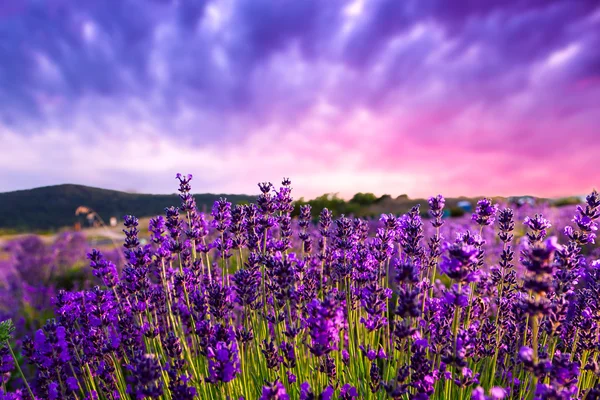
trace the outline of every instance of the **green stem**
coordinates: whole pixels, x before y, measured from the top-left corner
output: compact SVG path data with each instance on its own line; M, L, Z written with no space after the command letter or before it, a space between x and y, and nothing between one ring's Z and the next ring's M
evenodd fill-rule
M32 399L36 399L28 383L16 357L9 342L7 341L6 340L6 344L9 350L14 361L18 371L22 378L29 393L32 398Z

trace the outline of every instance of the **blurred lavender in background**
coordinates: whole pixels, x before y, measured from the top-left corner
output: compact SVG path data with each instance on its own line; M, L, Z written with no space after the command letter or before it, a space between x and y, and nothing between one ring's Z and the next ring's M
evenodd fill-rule
M8 241L1 245L0 252L0 321L11 317L19 330L23 328L38 328L42 321L52 316L52 299L58 289L77 290L88 288L94 283L94 278L88 266L86 255L92 247L82 232L62 232L50 240L46 237L35 235L25 235ZM122 259L114 248L105 253L107 258L119 265Z

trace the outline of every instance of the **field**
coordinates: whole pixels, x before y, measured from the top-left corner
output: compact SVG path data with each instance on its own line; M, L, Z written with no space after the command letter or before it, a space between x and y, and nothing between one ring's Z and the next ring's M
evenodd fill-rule
M165 209L165 215L141 221L131 215L125 216L123 235L102 228L47 237L28 235L3 239L0 260L0 399L303 399L600 399L599 335L600 327L600 249L595 242L600 206L600 195L594 191L580 205L550 206L545 201L517 206L480 198L473 211L460 217L448 217L445 200L440 194L402 215L384 214L375 219L333 214L329 209L311 209L311 203L293 201L290 180L284 179L281 185L259 184L261 193L254 203L233 205L225 199L216 200L209 215L200 212L191 191L191 176L178 175L180 204Z

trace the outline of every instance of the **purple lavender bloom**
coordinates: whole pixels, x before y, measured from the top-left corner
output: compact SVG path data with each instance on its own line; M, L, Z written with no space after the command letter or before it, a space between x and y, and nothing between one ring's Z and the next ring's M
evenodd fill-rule
M14 360L5 341L4 343L0 343L0 383L2 380L4 375L10 373L14 368Z
M208 359L208 366L209 374L208 381L215 384L221 382L226 383L232 381L240 371L240 366L238 350L236 341L234 340L227 344L224 342L218 342L215 347L216 348L209 347L207 355Z
M472 393L471 400L500 400L505 399L507 395L506 391L502 388L498 387L494 387L490 389L489 396L485 394L484 389L479 385Z
M556 387L541 383L537 385L533 399L536 400L570 400L575 398L576 392L574 393L567 389ZM587 400L590 397L586 397Z
M475 246L459 242L451 244L447 242L444 246L444 250L449 254L443 256L440 266L441 272L449 276L450 278L458 283L471 282L475 280L474 267L477 263L478 250Z
M403 285L396 290L398 297L398 303L396 308L394 311L396 315L404 319L411 317L419 317L421 314L421 301L420 299L422 295L420 290L417 288L412 288L407 285Z
M388 299L390 299L392 295L391 289L383 288L379 287L376 281L367 285L360 293L360 297L361 305L367 313L367 318L361 317L360 322L365 325L368 331L371 332L379 329L387 324L387 319L385 315Z
M552 225L548 220L544 218L542 214L535 214L534 218L526 217L523 223L530 229L526 234L530 243L534 243L542 241L547 235L547 231Z
M215 239L213 246L218 252L218 257L229 258L234 254L230 250L234 248L234 242L230 236L228 232L224 232L222 236Z
M442 195L438 195L434 197L430 197L428 201L429 207L429 215L433 218L431 223L433 227L438 228L443 225L442 216L443 218L443 211L445 203L445 199Z
M395 237L395 232L388 229L378 228L376 234L371 243L372 252L372 257L376 259L379 263L383 263L389 259L393 253L394 249L393 241Z
M590 217L586 215L576 215L572 221L576 224L580 231L585 234L585 239L581 240L582 244L595 244L596 233L595 233L598 229L597 223Z
M263 215L267 217L272 214L277 210L277 206L271 193L273 187L272 183L268 182L264 182L258 184L261 194L258 196L256 204L257 204L258 208Z
M288 178L284 178L282 182L282 186L276 194L275 200L277 205L276 206L279 211L285 214L289 214L293 211L294 207L293 203L293 199L291 196L291 182Z
M219 198L221 199L215 201L212 209L211 214L213 218L212 226L219 232L224 232L231 224L232 215L231 214L231 203L224 198Z
M356 388L349 384L345 384L341 389L340 391L340 395L339 399L342 400L350 400L359 396Z
M319 230L321 234L323 237L327 237L329 234L329 230L332 223L332 213L326 208L325 208L321 211L320 215L319 224Z
M540 274L544 273L548 274L552 274L552 262L554 253L562 248L558 243L557 238L554 236L549 238L540 245L530 245L525 247L522 253L522 262L529 271L535 274Z
M77 379L74 377L68 377L66 381L67 387L70 391L75 391L79 389L79 385Z
M399 228L399 220L395 215L391 214L382 214L380 217L379 221L384 227L387 230L394 232Z
M301 229L298 235L299 239L303 241L302 250L307 253L311 253L312 249L312 239L310 234L307 230L310 224L311 218L311 206L307 204L300 207L300 211L299 220L298 224Z
M0 387L0 399L5 400L22 400L24 399L26 395L24 394L22 390L18 389L14 392L16 393L6 392Z
M413 258L421 256L423 253L423 249L420 244L420 241L424 238L422 220L420 216L419 205L415 205L409 212L400 218L397 239L402 247L406 255Z
M197 392L196 388L190 385L191 379L186 375L177 375L169 371L170 380L169 384L169 388L171 395L173 399L192 400L197 398Z
M261 396L259 400L289 400L290 398L286 391L286 390L283 384L277 380L272 383L268 383L263 387Z
M303 205L300 207L299 220L299 226L302 228L308 228L310 224L311 218L311 210L312 208L310 204L305 204L307 205Z
M276 371L279 370L279 366L283 361L283 357L278 354L278 350L275 344L272 340L266 340L266 339L262 341L262 347L261 351L265 357L266 364L268 369L271 369Z
M183 192L179 194L179 196L182 202L181 206L181 210L185 212L189 215L192 213L195 213L196 209L196 203L195 199L193 195L187 192Z
M152 354L140 354L135 356L127 367L130 373L127 379L127 392L132 395L137 399L141 400L147 397L160 397L163 393L163 385L161 381L161 368L158 359Z
M395 273L394 276L394 280L398 284L413 284L419 281L419 266L409 259L405 257L395 258L392 263L393 269Z
M498 212L498 221L500 233L498 235L502 242L507 243L512 241L513 237L512 232L515 226L514 221L514 215L513 210L509 208L505 208Z
M427 265L429 269L435 271L437 267L437 263L440 255L441 255L441 249L442 237L439 231L440 227L445 223L442 219L444 213L443 210L445 203L445 199L440 195L434 197L430 197L428 202L430 207L429 214L432 218L431 224L436 230L434 234L430 237L428 242L429 254L429 261ZM435 275L430 278L435 279Z
M87 256L90 261L90 266L93 270L93 275L101 279L104 284L109 288L112 288L116 286L118 282L118 273L115 264L105 259L102 253L94 248Z
M477 206L475 212L472 216L472 220L476 222L479 226L487 226L493 224L498 208L498 204L493 204L491 200L487 198L483 198L477 202Z
M600 196L596 190L586 197L586 203L585 208L580 205L577 206L577 210L578 214L572 220L576 225L578 229L576 231L572 226L567 226L564 228L564 232L569 238L573 242L580 246L595 243L596 233L598 227L596 220L600 218Z
M189 183L192 179L193 178L192 174L188 174L184 177L181 173L177 173L176 175L176 179L178 179L180 183L179 189L178 190L182 193L186 193L191 191L191 187Z
M531 348L527 346L522 346L519 351L518 356L521 362L522 362L527 365L532 364L533 364L534 353L532 348Z
M180 215L179 208L173 206L165 208L165 215L166 219L165 224L167 228L172 239L177 240L181 234L182 228L182 223L179 217Z
M215 281L210 283L207 287L207 295L210 312L213 317L219 320L226 320L229 316L230 313L233 308L233 304L231 302L231 288L220 284L221 283Z
M555 265L554 258L555 251L561 251L561 247L557 242L557 237L552 237L541 243L535 243L531 245L527 245L522 252L521 262L526 268L528 273L525 279L524 288L540 295L533 299L528 297L525 300L524 306L528 313L535 314L547 314L549 305L544 296L550 291L553 284L553 273Z
M308 317L306 321L309 332L312 342L309 346L312 353L319 357L327 354L336 349L340 339L339 332L344 322L343 307L332 297L330 296L321 302L317 299L312 300L307 306Z
M244 269L240 269L232 276L232 280L235 284L234 289L236 296L236 302L244 307L253 307L258 297L260 285L260 273L258 270Z
M280 346L280 351L282 352L284 359L283 364L288 368L295 368L296 366L296 358L295 347L293 343L290 343L283 341Z
M349 352L345 349L343 349L341 353L342 355L342 362L347 365L349 362L350 357Z
M231 219L230 231L233 236L232 240L233 242L233 248L238 249L243 248L246 243L246 236L244 231L246 223L246 207L241 205L236 205L233 209L231 213L232 216Z
M378 392L380 390L382 381L381 372L380 368L379 367L376 362L372 362L371 365L369 375L370 381L369 383L371 392L374 393Z
M287 371L287 374L288 384L292 384L296 382L297 380L297 379L296 375L289 371Z
M124 224L126 229L122 229L126 236L124 246L127 249L132 249L140 245L138 238L139 230L138 228L139 222L137 218L131 215L125 215L124 218Z
M469 286L462 287L459 291L458 285L454 284L448 290L444 292L444 299L447 305L453 305L456 307L465 307L468 305L468 301L470 290Z
M360 345L359 348L360 349L362 354L370 361L372 361L376 359L377 357L377 353L369 344L366 349L363 345Z
M172 359L180 359L183 351L181 345L179 338L172 332L169 332L163 340L163 346L166 354Z
M58 398L59 394L59 386L57 382L51 382L48 386L47 390L48 392L48 396L49 400L55 400Z
M577 361L571 361L571 356L560 351L556 351L552 358L551 364L549 370L551 388L562 396L567 395L569 399L573 397L577 394L578 388L578 381L580 374L580 363Z
M326 387L321 394L317 395L313 393L309 383L305 382L300 385L300 400L330 400L333 398L334 390L331 386Z
M151 234L151 240L157 244L161 244L165 239L166 226L164 218L162 216L158 216L149 220L149 231Z

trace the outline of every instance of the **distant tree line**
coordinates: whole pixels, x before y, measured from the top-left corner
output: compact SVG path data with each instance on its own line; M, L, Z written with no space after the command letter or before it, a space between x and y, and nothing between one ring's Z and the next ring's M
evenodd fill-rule
M313 217L317 217L323 208L326 208L333 212L334 215L342 215L340 214L359 216L374 216L375 214L369 212L369 207L383 202L392 199L390 195L386 194L379 197L372 193L366 193L358 192L351 199L347 201L339 197L338 194L324 194L311 200L307 200L300 198L295 202L296 206L292 215L295 216L299 215L300 206L308 204L311 206Z

